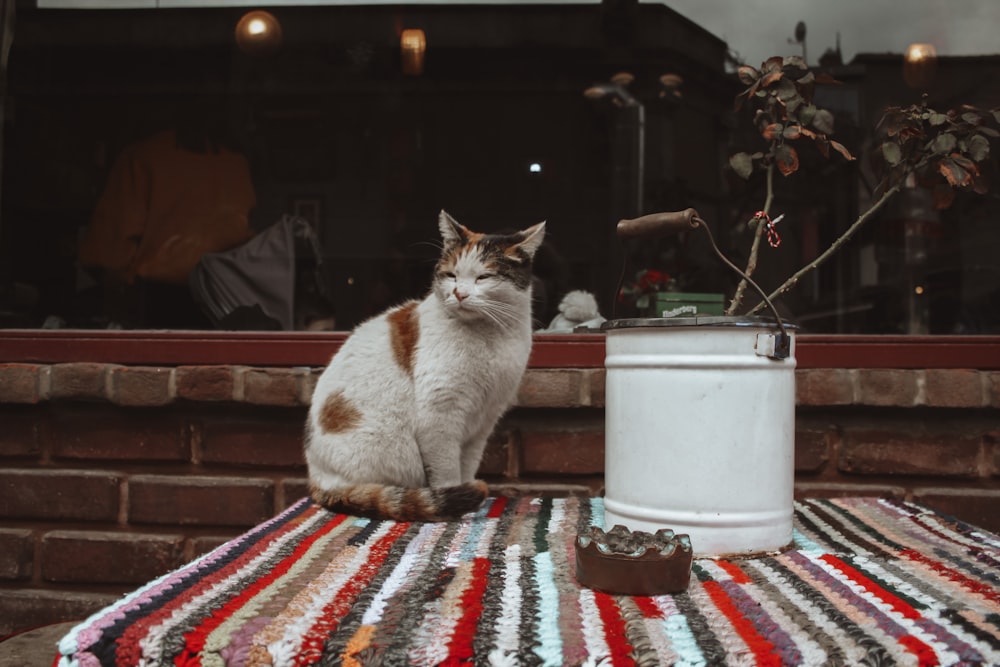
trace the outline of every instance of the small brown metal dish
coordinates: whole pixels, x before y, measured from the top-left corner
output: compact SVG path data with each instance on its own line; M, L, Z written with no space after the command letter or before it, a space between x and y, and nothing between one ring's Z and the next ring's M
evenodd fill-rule
M685 534L676 535L671 529L662 529L653 534L642 531L631 532L625 526L617 525L607 532L595 526L576 537L576 578L583 586L611 594L649 596L684 592L689 585L693 553L689 536Z

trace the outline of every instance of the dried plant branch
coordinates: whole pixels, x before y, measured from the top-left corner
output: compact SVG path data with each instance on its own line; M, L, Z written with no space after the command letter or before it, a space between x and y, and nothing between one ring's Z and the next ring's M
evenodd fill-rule
M834 254L876 213L902 188L902 183L897 183L885 191L879 199L869 208L862 213L854 223L821 254L811 262L800 269L771 293L768 297L772 301L794 287L805 274L821 265ZM762 301L747 312L748 315L755 313L764 307L766 303Z
M754 235L745 272L746 277L751 277L757 266L760 242L765 226L760 216L755 216L750 223L754 228ZM762 210L765 216L769 215L774 196L773 180L775 167L772 162L766 169L766 194L764 206ZM743 277L740 281L725 314L732 316L741 305L744 293L747 287L747 278Z

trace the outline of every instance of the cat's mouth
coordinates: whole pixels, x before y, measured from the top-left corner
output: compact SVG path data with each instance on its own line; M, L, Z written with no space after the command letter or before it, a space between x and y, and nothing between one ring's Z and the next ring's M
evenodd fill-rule
M459 300L452 300L451 306L451 310L456 316L467 319L474 319L482 316L481 307L474 303L469 299Z

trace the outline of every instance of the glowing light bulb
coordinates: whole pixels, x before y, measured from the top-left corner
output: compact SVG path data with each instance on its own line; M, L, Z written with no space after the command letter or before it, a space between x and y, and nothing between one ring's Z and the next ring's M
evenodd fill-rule
M261 10L255 10L245 13L238 22L235 29L235 37L237 44L241 50L250 55L268 55L276 51L281 45L283 40L282 27L276 17L269 12Z
M409 75L420 75L423 71L425 54L427 46L425 32L421 29L404 29L400 36L400 43L403 73Z
M930 43L913 43L906 50L903 60L903 75L904 81L909 87L919 90L925 90L930 87L934 79L937 59L936 48Z
M260 35L267 32L267 24L262 20L258 18L255 18L249 22L247 26L247 33L251 35Z
M924 43L914 43L909 46L906 53L906 60L912 63L917 63L932 58L936 58L936 49L932 44Z

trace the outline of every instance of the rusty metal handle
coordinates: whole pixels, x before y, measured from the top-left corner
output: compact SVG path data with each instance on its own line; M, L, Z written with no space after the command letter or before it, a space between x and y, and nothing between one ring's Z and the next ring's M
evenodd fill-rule
M698 212L691 207L682 211L654 213L631 219L621 219L617 225L617 233L620 238L650 238L664 235L670 233L676 233L693 229L698 226Z

